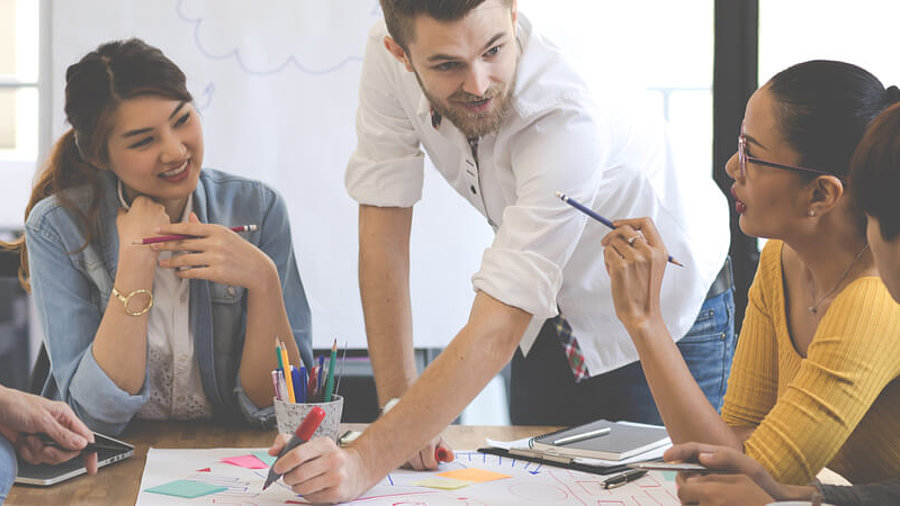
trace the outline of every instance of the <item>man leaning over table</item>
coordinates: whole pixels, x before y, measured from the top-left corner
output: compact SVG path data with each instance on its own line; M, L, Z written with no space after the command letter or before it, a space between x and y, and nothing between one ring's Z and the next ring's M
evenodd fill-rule
M16 452L28 462L36 464L42 463L57 464L73 459L89 442L94 442L94 436L85 424L80 421L68 405L62 402L50 400L0 385L0 503L4 502L17 473ZM97 472L97 453L89 453L84 456L89 475ZM46 434L58 443L62 448L46 446L36 434Z
M720 407L734 345L732 287L727 252L729 242L725 199L710 179L688 185L676 174L662 121L647 121L615 106L617 97L594 97L560 50L536 33L512 0L381 0L385 21L371 30L363 64L357 115L358 145L347 166L346 187L359 206L359 282L379 402L391 408L347 450L321 438L295 449L275 465L295 491L312 501L339 501L356 497L405 460L415 469L436 468L434 452L442 431L498 372L512 359L511 410L513 424L569 425L599 418L660 421L629 337L616 318L599 243L608 230L560 201L554 193L559 190L608 217L651 216L657 222L672 255L686 265L669 271L662 292L663 314L695 377L714 406ZM424 151L448 182L486 218L496 234L472 280L476 295L468 321L438 358L416 380L409 291L409 237L413 206L422 193Z

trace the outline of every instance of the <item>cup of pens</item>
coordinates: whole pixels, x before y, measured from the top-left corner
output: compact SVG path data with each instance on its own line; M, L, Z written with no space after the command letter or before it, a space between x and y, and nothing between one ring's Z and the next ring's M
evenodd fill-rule
M339 427L343 406L343 397L337 394L340 382L340 375L335 386L336 345L335 341L327 364L324 356L320 356L316 362L308 367L302 365L298 368L290 364L284 347L276 344L276 354L279 360L279 369L272 371L273 383L275 390L274 407L278 432L291 435L313 408L319 406L325 413L324 419L315 432L313 437L323 436L337 442L339 435Z

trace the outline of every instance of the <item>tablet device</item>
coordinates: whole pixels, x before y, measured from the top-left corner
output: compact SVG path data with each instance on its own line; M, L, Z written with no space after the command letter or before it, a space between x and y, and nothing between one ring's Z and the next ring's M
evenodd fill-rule
M646 462L642 463L636 463L628 464L629 468L645 470L685 471L689 471L709 473L724 472L711 469L697 463L681 462Z
M18 470L15 483L20 484L48 486L64 481L87 472L82 456L78 456L68 461L58 465L42 464L31 464L19 458L18 463ZM101 434L94 433L95 441L103 446L98 451L98 468L114 463L132 456L135 448L129 444Z

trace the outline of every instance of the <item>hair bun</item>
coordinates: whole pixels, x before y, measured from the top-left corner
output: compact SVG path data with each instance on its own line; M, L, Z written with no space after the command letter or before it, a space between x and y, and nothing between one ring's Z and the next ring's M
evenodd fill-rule
M900 89L895 85L890 85L885 91L885 96L887 100L890 104L900 102Z

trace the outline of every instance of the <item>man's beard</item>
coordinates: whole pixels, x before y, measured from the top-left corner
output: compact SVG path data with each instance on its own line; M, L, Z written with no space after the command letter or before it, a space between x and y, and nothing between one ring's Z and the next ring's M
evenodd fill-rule
M424 86L417 72L414 72L424 94L429 101L434 111L451 122L468 138L475 138L484 136L498 131L511 105L512 91L515 87L516 72L514 72L511 80L504 84L495 83L488 88L483 96L478 96L459 90L444 101L430 94ZM489 110L478 113L467 112L460 103L471 102L487 98L493 101Z

